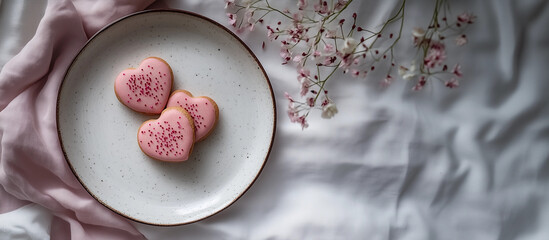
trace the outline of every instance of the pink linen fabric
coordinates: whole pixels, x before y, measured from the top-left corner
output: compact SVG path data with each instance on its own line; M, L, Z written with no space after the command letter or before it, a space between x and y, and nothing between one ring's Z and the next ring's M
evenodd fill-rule
M0 74L0 213L8 212L33 201L51 211L54 216L51 228L51 239L140 239L144 238L128 220L112 212L93 199L83 188L72 173L65 160L58 140L56 121L56 103L58 90L66 71L72 60L90 37L101 28L110 22L127 14L145 9L154 0L110 0L104 1L82 0L52 0L47 3L46 10L35 35L21 51L3 67Z

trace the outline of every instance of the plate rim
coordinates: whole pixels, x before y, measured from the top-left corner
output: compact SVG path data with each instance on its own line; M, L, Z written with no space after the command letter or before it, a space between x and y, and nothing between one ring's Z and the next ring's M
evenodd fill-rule
M245 194L257 180L259 176L262 172L268 160L273 147L277 123L277 110L275 97L271 82L263 66L257 57L245 42L236 35L236 34L220 23L205 16L194 12L178 9L151 9L132 13L119 18L111 22L96 32L93 36L88 39L75 56L63 76L62 81L57 93L56 110L56 127L59 141L63 155L71 171L85 190L97 201L106 208L123 217L130 220L148 225L164 227L179 226L198 222L217 214L231 206ZM230 203L223 207L210 213L206 216L193 220L167 224L151 222L139 219L129 216L110 206L103 201L89 190L73 167L65 150L59 126L60 95L67 76L82 53L88 46L93 41L106 30L116 24L129 18L150 13L173 13L185 15L198 18L206 21L216 26L226 32L240 43L257 64L265 78L271 96L273 115L273 124L271 138L267 152L259 170L252 180L237 197L233 199Z

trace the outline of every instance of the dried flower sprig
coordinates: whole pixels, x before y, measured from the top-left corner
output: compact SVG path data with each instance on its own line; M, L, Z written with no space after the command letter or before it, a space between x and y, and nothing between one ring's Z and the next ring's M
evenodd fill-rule
M406 0L402 0L398 10L376 29L371 29L364 26L357 26L357 14L353 13L348 19L340 17L353 0L316 1L298 0L296 10L280 10L272 6L268 0L225 0L229 22L239 32L247 30L253 31L258 24L264 24L264 19L273 12L283 18L271 25L266 25L268 40L279 41L281 45L280 52L283 64L295 64L297 71L297 78L300 89L300 96L303 101L296 100L286 92L286 97L289 101L287 114L292 122L299 123L303 129L308 127L307 117L313 109L321 109L323 118L332 118L338 111L334 102L328 95L328 90L324 87L338 69L354 77L364 78L372 71L386 71L385 77L380 83L384 86L390 85L394 79L392 74L396 67L394 48L402 36L405 17ZM450 72L444 63L446 59L445 40L454 36L459 47L468 41L464 32L466 27L474 22L475 18L472 14L465 13L458 16L455 21L449 21L447 14L449 6L446 0L436 0L432 19L427 28L416 28L412 31L413 46L419 50L415 60L408 67L398 66L398 72L404 79L416 81L413 90L420 90L432 79L438 79L451 89L460 85L456 79L462 76L460 65L456 64ZM391 32L393 23L399 31ZM415 62L423 62L418 66ZM442 80L449 76L450 80Z
M476 16L469 13L462 13L453 20L448 17L449 5L447 1L443 0L436 0L435 5L434 12L431 20L426 30L422 28L414 28L412 32L413 44L418 50L416 58L408 67L400 66L398 70L403 79L415 81L415 84L412 89L417 91L423 89L426 84L431 80L437 80L443 83L447 88L455 88L459 86L458 79L463 76L460 64L456 63L450 70L446 62L447 58L446 49L446 41L449 39L454 39L457 46L464 46L467 42L467 35L464 33L469 25L474 23Z

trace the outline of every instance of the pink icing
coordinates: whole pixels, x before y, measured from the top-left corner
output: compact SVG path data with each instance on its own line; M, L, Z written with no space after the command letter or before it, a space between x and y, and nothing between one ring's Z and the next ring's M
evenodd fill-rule
M177 106L184 108L191 116L193 118L196 131L196 141L199 141L206 137L212 130L217 122L218 114L218 109L216 103L211 99L207 97L193 97L191 93L187 91L183 90L176 90L170 97L167 104L168 107Z
M150 114L157 114L161 113L165 106L170 94L173 78L171 69L167 63L157 58L152 57L146 59L141 62L138 68L134 69L127 69L121 72L117 77L115 81L115 92L122 103L132 109L138 112Z
M161 114L159 118L155 120L149 120L142 124L138 131L138 143L143 152L150 157L163 161L172 162L179 162L187 160L192 150L195 136L194 135L193 123L190 119L189 114L179 107L171 107L165 109Z

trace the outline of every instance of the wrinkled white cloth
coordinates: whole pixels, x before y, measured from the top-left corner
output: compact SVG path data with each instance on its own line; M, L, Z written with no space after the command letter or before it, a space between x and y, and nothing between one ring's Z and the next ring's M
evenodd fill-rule
M268 44L265 52L260 47L267 31L258 27L252 33L240 35L256 54L264 66L272 82L276 97L279 117L272 153L262 173L252 187L237 202L218 214L199 222L184 226L164 228L132 223L148 239L389 239L393 240L458 239L546 239L549 234L549 153L549 110L546 103L548 86L546 65L549 61L549 2L542 0L523 1L501 0L477 1L452 1L452 14L468 10L479 17L469 30L468 43L461 51L453 51L449 57L460 61L464 75L459 88L450 90L435 82L420 92L413 92L409 83L399 80L386 90L381 88L375 79L361 80L344 77L328 86L339 111L333 119L325 120L314 114L310 120L310 127L304 131L286 118L284 92L299 93L295 69L287 65L280 65L277 43ZM32 35L38 19L16 22L17 14L4 18L4 1L0 4L2 29L14 29L12 34L0 33L1 60L8 59L18 50L12 42ZM152 7L170 7L199 13L227 25L223 1L168 0L155 3ZM384 19L398 5L398 1L355 1L351 7L358 13L359 23L370 25ZM408 0L406 29L429 22L432 0ZM15 226L37 233L49 224L47 218L39 218L39 228L30 216L28 222L13 222ZM25 6L22 11L43 11L40 6ZM0 216L28 210L23 207Z

